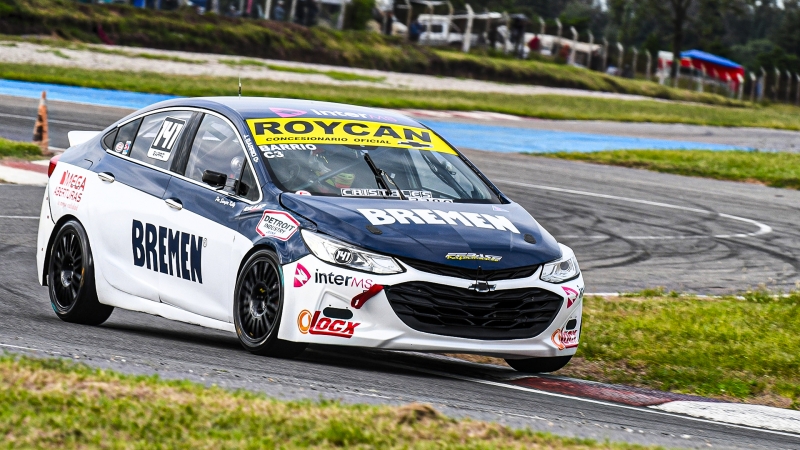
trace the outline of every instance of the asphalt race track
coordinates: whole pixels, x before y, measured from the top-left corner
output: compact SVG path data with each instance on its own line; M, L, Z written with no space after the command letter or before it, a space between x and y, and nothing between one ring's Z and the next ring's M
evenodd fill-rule
M35 272L36 220L43 192L43 188L0 184L0 348L11 351L76 358L87 363L130 373L157 374L170 378L184 378L222 386L257 390L283 398L339 398L349 402L389 403L426 402L451 415L473 417L567 435L676 447L759 448L800 448L800 436L713 423L650 410L514 389L501 383L515 374L510 369L477 366L423 355L314 346L296 361L253 356L241 350L234 335L182 324L142 314L116 310L109 321L99 328L62 323L51 311L46 289L37 284ZM581 264L589 292L618 292L656 286L708 294L739 291L763 283L774 289L791 289L799 279L797 257L800 247L800 233L794 228L800 219L800 193L748 184L721 182L508 154L465 151L468 156L510 197L524 206L536 219L561 241L573 247ZM52 146L66 147L63 137L70 129L100 129L126 112L110 108L50 104ZM0 126L4 136L29 130L31 122L4 102L0 107Z

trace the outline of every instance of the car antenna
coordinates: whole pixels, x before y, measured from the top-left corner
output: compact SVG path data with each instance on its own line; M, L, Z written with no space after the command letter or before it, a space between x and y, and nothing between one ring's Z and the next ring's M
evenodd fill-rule
M238 96L241 97L242 89L241 80L241 76L239 76L238 83Z

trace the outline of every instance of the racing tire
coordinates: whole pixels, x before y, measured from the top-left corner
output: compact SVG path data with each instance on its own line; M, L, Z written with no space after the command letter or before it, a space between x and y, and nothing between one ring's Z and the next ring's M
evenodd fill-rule
M283 310L283 292L282 273L277 256L272 251L260 250L249 257L239 273L234 294L234 321L236 332L240 342L245 349L257 355L290 358L296 357L305 350L307 344L277 339Z
M95 282L95 276L92 253L88 238L84 229L80 223L74 220L69 220L58 231L50 249L50 254L47 269L47 280L51 305L57 316L62 320L66 322L88 325L99 325L106 321L114 310L113 306L101 304L98 300Z
M572 358L572 354L567 356L518 359L505 359L509 366L520 372L529 373L545 373L554 372L566 366Z

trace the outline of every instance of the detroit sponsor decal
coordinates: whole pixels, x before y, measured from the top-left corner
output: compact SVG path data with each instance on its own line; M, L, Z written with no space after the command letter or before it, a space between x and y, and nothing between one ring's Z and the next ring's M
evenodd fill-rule
M263 237L272 237L282 241L286 241L296 232L300 225L298 221L289 214L283 211L265 210L255 230Z
M68 171L64 171L58 185L53 189L53 195L57 200L58 205L71 210L77 210L86 186L86 177L81 175Z
M313 314L308 310L302 310L298 316L297 323L299 331L303 334L322 335L346 338L350 338L354 335L356 327L361 323L340 319L333 319L326 317L321 317L321 312L316 310Z
M409 224L448 225L455 225L505 231L509 231L516 234L520 233L514 224L506 216L464 212L422 209L356 209L373 225Z

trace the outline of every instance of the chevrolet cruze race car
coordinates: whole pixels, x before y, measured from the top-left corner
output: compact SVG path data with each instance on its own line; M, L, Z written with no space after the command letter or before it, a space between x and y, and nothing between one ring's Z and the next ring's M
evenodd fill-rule
M53 311L66 322L98 325L117 307L236 333L245 349L258 354L292 357L312 343L433 352L471 353L503 357L518 371L547 372L562 368L576 351L580 335L584 283L573 251L557 242L523 208L506 197L470 161L429 128L396 112L328 103L279 99L235 98L174 99L139 110L99 133L72 132L70 138L76 142L52 164L40 216L37 263L40 282L48 287Z

